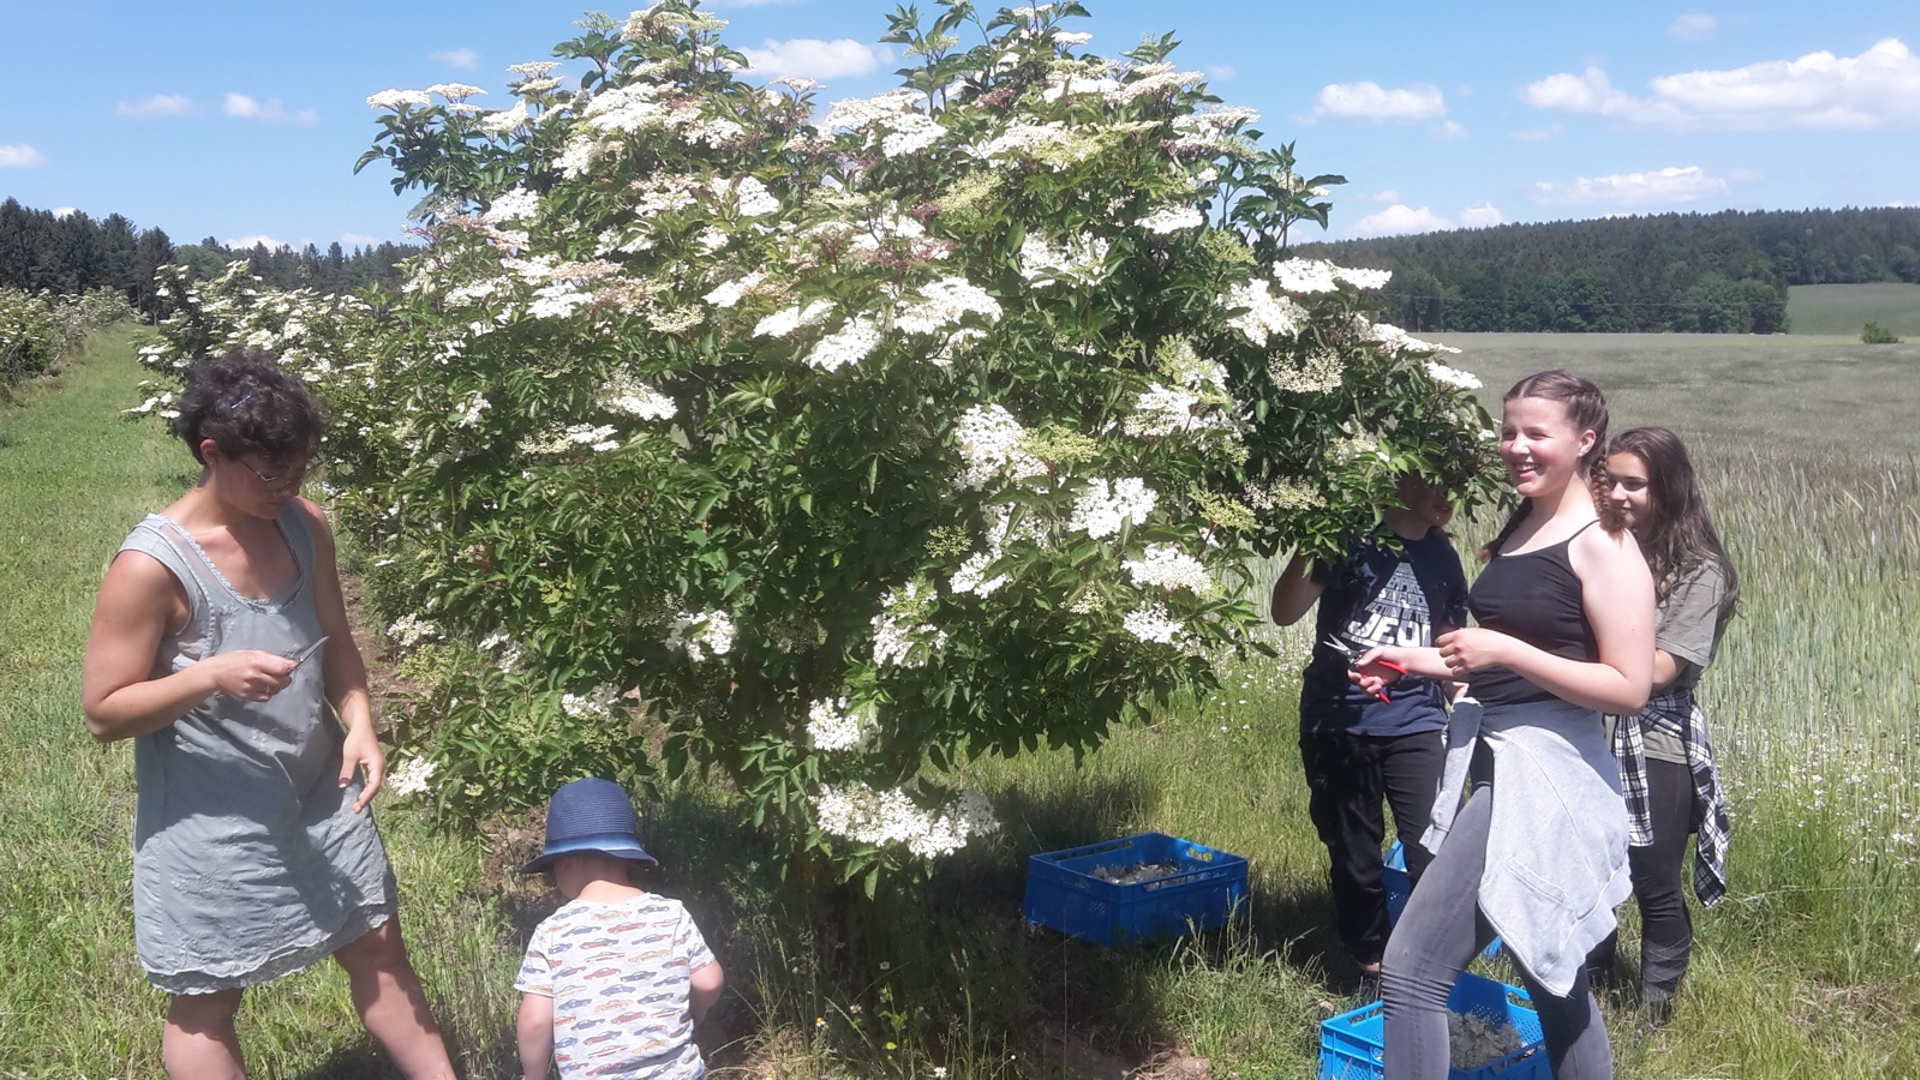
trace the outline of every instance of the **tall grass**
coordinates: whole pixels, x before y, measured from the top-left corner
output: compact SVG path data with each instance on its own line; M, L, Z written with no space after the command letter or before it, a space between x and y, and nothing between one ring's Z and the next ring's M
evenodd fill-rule
M885 895L864 925L809 925L729 791L693 782L664 788L649 807L649 845L667 864L655 888L686 899L729 972L729 993L700 1037L722 1077L1096 1077L1127 1073L1225 1077L1312 1077L1317 1020L1347 1006L1356 975L1337 940L1295 750L1297 678L1311 631L1270 630L1279 659L1228 664L1220 692L1170 707L1079 761L1067 751L971 763L964 778L993 796L1004 830L940 865L927 891ZM1920 378L1884 368L1886 405L1869 415L1852 352L1639 339L1547 344L1613 390L1617 423L1663 420L1689 434L1719 523L1743 574L1744 604L1701 691L1733 799L1732 896L1709 913L1697 911L1695 963L1669 1028L1646 1033L1628 1008L1608 1008L1621 1077L1920 1077L1920 787L1920 670L1910 616L1920 605L1920 439L1893 403ZM0 1077L158 1076L160 996L146 988L134 962L127 899L132 782L126 749L94 747L79 722L78 665L92 594L105 561L130 523L187 483L182 454L153 427L117 421L139 375L121 338L100 344L26 409L0 414L0 744L9 768L0 772ZM554 899L538 882L516 882L510 869L538 843L537 827L495 822L482 841L430 832L403 800L382 799L381 821L403 890L402 921L440 1021L472 1077L511 1077L512 974L526 933ZM1024 927L1018 914L1027 855L1150 829L1191 837L1250 859L1250 913L1222 933L1131 951L1106 950ZM323 964L251 994L240 1022L257 1077L389 1076L354 1019L338 971ZM1480 339L1464 361L1496 390L1544 359L1538 339ZM1698 389L1718 379L1759 390L1752 409ZM1636 954L1636 917L1626 905L1623 956ZM1662 393L1660 371L1693 388L1692 394ZM1464 553L1491 525L1465 522ZM1256 566L1258 599L1278 568Z

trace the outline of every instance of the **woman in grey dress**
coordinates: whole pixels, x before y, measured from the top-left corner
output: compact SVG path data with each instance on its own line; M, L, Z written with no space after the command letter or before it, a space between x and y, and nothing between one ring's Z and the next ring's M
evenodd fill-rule
M97 598L83 669L83 704L89 729L100 741L134 740L137 784L133 900L137 952L152 984L172 995L161 1047L170 1077L242 1078L244 1070L233 1020L244 990L332 955L348 973L353 1000L366 1027L409 1078L451 1078L451 1065L398 931L396 889L368 805L380 787L384 762L372 723L365 668L350 634L330 530L319 508L296 495L320 442L323 421L313 399L267 355L246 349L200 365L190 373L172 426L204 469L184 497L136 525L110 566Z

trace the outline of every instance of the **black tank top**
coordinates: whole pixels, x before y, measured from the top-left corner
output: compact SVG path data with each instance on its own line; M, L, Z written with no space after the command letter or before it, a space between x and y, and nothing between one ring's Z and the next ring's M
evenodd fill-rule
M1581 581L1572 569L1568 554L1571 538L1524 554L1494 555L1470 589L1470 609L1477 625L1512 636L1553 655L1590 663L1598 657L1597 642L1583 608ZM1493 668L1473 675L1468 692L1484 705L1509 704L1553 699L1555 695L1509 669Z

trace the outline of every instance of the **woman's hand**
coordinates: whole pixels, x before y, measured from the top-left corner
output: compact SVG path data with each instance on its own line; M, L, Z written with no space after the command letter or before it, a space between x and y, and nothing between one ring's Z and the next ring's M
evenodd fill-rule
M1349 680L1369 694L1384 700L1384 688L1408 672L1408 663L1414 659L1407 650L1391 646L1378 646L1368 650L1349 666Z
M247 649L214 655L198 663L205 665L218 690L238 699L259 702L267 701L290 684L292 672L300 665L292 659L258 649Z
M1455 630L1441 636L1435 642L1442 660L1454 680L1464 682L1474 673L1494 668L1507 666L1507 646L1513 642L1510 637L1499 632L1476 627Z
M365 784L353 807L355 813L361 812L379 791L384 779L384 752L380 746L372 724L370 722L357 725L348 731L342 747L342 764L338 782L341 788L348 787L356 769L365 769Z

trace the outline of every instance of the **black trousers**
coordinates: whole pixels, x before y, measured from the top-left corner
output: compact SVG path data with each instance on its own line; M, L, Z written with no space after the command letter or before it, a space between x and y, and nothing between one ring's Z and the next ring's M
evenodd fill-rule
M1656 1002L1672 998L1689 964L1692 940L1690 917L1684 897L1683 873L1688 837L1693 832L1694 788L1688 765L1648 758L1646 768L1653 837L1651 846L1629 848L1629 869L1642 922L1641 981L1643 1001ZM1611 935L1590 955L1589 964L1604 980L1610 977L1616 962L1617 937Z
M1302 764L1310 794L1309 814L1330 858L1329 879L1339 935L1359 964L1369 965L1380 961L1390 932L1382 880L1385 821L1383 800L1392 812L1396 833L1401 837L1409 876L1416 882L1433 857L1417 842L1429 825L1445 762L1443 734L1437 731L1411 735L1384 737L1335 733L1302 733L1300 740Z

